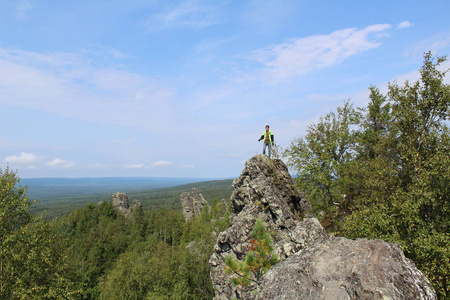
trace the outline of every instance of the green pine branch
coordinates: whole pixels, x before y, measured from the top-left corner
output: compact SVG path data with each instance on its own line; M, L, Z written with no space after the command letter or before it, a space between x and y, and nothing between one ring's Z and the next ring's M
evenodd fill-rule
M225 271L227 275L231 275L231 282L235 285L247 286L260 283L264 274L274 265L279 262L277 255L273 253L272 239L270 235L266 230L263 222L261 219L257 219L254 227L251 233L252 237L250 241L249 251L247 253L244 261L234 260L230 254L225 258L226 267Z

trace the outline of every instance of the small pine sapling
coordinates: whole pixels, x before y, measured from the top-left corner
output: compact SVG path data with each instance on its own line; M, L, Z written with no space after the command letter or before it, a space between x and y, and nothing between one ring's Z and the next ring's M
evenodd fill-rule
M271 266L275 265L279 260L276 254L273 253L272 239L270 235L266 230L263 222L261 219L257 219L254 227L251 233L250 245L244 261L234 260L231 255L228 255L225 260L226 266L225 272L229 275L235 275L231 278L231 282L235 285L248 286L254 283L258 284L262 281L262 276L269 270Z

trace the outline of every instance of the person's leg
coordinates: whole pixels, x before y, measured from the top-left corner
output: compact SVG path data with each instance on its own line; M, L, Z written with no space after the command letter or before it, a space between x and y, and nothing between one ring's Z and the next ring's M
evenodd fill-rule
M270 159L271 157L271 152L272 144L270 143L268 143L268 155Z
M266 144L267 146L267 144L263 142L263 149L262 153L265 154Z

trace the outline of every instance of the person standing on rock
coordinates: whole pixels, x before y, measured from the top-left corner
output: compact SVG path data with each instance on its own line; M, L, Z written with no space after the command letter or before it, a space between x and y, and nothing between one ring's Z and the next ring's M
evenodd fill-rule
M272 146L274 143L274 135L272 131L270 131L270 127L271 126L267 125L265 126L265 130L258 141L264 140L263 143L263 154L265 154L266 149L268 146L268 153L269 159L271 156L271 152Z

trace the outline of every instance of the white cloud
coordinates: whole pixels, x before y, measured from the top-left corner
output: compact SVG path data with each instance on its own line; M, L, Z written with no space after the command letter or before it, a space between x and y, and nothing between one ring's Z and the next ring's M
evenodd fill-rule
M412 23L408 21L404 21L397 24L397 29L407 28L412 26Z
M32 153L21 152L20 155L7 156L4 160L4 162L9 163L15 165L20 165L25 166L29 168L40 168L43 166L53 168L58 168L65 169L73 167L76 163L57 158L42 165L42 158Z
M362 29L350 28L335 31L328 35L319 35L302 38L295 38L284 43L257 50L253 55L249 58L264 65L261 71L263 79L270 82L275 82L292 77L306 74L314 70L325 68L341 62L349 57L373 48L379 47L382 44L376 39L383 36L386 31L392 27L390 24L376 24Z
M162 160L161 161L157 161L152 163L151 165L155 167L159 167L168 166L173 164L173 162Z
M21 152L19 156L15 155L9 156L4 159L4 162L13 164L26 165L33 165L39 162L39 157L32 153Z
M190 164L185 164L181 167L190 169L195 168L195 166Z
M169 130L178 126L170 120L183 118L183 110L173 104L175 92L165 87L158 81L136 73L109 68L93 66L89 59L77 54L69 53L55 53L43 54L0 47L0 103L15 107L31 108L85 121L92 121L104 124L122 125L157 132L163 128Z
M149 31L151 32L175 28L186 27L196 29L198 29L225 22L219 17L220 8L223 4L216 0L214 4L211 2L196 0L191 0L187 1L182 1L176 6L158 13L148 18L146 25Z
M59 159L61 158L57 158L53 160L47 163L46 162L46 166L53 168L62 168L64 169L69 168L75 165L75 164L76 163L65 160Z

